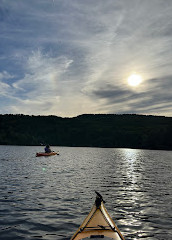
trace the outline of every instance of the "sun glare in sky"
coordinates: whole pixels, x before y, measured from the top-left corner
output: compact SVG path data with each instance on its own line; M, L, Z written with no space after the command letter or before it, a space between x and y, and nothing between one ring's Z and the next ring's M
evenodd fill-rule
M142 81L142 76L138 74L133 74L129 76L128 79L128 84L131 86L138 86Z

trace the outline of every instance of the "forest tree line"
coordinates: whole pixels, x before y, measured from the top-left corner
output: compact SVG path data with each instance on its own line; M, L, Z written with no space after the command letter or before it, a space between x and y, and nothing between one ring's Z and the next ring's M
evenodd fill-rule
M55 146L73 146L77 147L82 146L88 147L127 148L150 149L159 149L172 150L172 117L167 117L159 116L128 114L119 115L111 114L86 114L71 118L64 118L56 116L32 116L19 114L15 115L11 114L0 115L0 116L0 145L32 145L49 144Z

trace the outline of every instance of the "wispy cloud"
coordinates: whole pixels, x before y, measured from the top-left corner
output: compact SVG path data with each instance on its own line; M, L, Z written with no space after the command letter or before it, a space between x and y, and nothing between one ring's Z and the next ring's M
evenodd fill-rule
M171 17L172 7L171 0L162 1L158 0L143 1L139 0L107 0L105 4L104 0L86 1L72 0L74 1L62 0L55 1L41 0L19 1L1 0L0 12L0 94L4 97L0 104L1 113L9 112L16 113L70 116L86 113L131 113L162 114L171 116L171 83L172 79L171 60L172 21ZM127 77L135 71L143 76L143 83L135 89L127 85ZM6 92L10 92L8 97Z

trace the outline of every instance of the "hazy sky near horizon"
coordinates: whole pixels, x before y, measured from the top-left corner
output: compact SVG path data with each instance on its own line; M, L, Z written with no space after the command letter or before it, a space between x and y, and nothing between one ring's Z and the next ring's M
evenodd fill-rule
M55 115L65 117L70 117L82 114L112 113L117 114L130 113L154 115L172 116L172 0L62 0L0 0L0 114L10 113L17 114L42 115ZM137 86L130 86L127 81L128 77L134 73L142 76L142 82Z

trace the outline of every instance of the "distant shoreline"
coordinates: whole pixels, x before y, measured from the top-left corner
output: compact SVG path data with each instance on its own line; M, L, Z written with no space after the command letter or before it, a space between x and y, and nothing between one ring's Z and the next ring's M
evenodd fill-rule
M32 146L40 146L40 144L44 145L48 143L52 146L81 147L117 148L141 149L154 150L172 150L172 143L171 139L172 133L172 117L146 115L126 114L121 115L111 114L86 114L71 118L65 118L54 116L32 116L19 114L15 115L11 114L0 115L0 116L0 145Z
M108 149L124 149L139 150L148 150L157 151L155 150L160 151L172 151L172 149L157 149L141 148L135 148L119 147L95 147L91 146L93 147L89 146L63 146L51 145L52 149L54 147L62 147L66 148L64 147L69 148L98 148L102 149L100 148L105 149L103 148ZM12 145L6 144L7 145L3 144L0 144L0 146L8 146L23 147L40 147L41 149L41 145L15 145L17 144Z

